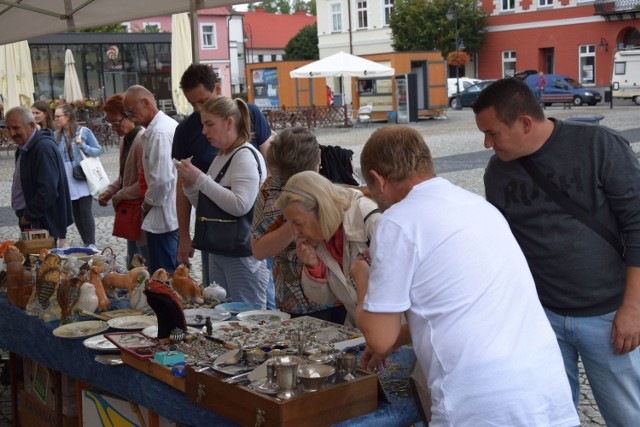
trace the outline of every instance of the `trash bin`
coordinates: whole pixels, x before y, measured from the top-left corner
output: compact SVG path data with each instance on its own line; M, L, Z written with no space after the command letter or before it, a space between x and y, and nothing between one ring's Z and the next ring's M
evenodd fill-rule
M387 122L390 123L397 123L397 113L395 112L388 112L387 115Z
M612 91L610 90L606 90L604 93L604 102L607 103L608 103L612 101Z
M585 114L581 115L575 115L571 116L566 119L568 121L572 121L589 123L598 125L597 124L605 117L602 115L596 115Z

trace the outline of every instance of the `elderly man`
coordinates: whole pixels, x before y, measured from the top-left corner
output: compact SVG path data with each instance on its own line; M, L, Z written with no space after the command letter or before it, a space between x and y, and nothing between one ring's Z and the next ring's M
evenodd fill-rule
M11 192L11 204L19 220L19 229L35 228L46 229L57 242L58 237L66 235L66 229L73 221L70 196L68 189L65 167L50 130L37 130L35 119L30 111L22 107L16 107L9 110L6 114L6 131L17 145L15 167Z
M107 99L103 107L106 120L115 132L122 137L120 148L120 167L118 176L99 197L98 201L101 206L106 206L110 200L116 209L120 202L127 200L133 203L142 197L139 179L142 171L142 151L143 147L142 138L144 131L143 127L132 122L125 114L123 103L123 94L117 93ZM138 240L127 240L127 266L130 266L135 253L148 259L148 250L146 240L146 234L142 231ZM118 208L115 215L119 215Z
M142 163L147 189L142 207L144 217L142 228L146 233L147 237L149 261L149 269L153 272L159 268L163 268L172 274L177 266L176 261L176 256L178 241L178 225L175 202L176 192L176 171L171 158L171 147L177 122L158 109L153 95L146 88L137 85L129 88L124 95L123 104L125 116L135 123L146 127L146 131L142 137L143 145L143 156Z
M637 426L640 419L640 262L640 165L628 142L618 133L604 127L546 118L535 96L528 86L516 79L501 79L484 89L473 106L477 126L484 135L484 145L495 152L487 167L484 178L487 199L504 214L526 257L534 278L539 296L560 345L575 404L579 404L578 356L582 361L600 412L608 426Z
M358 293L357 324L368 342L362 362L372 368L395 347L412 341L431 395L431 426L578 426L579 419L573 406L559 348L536 294L534 283L525 259L506 222L497 210L482 198L458 187L435 175L431 154L420 134L409 127L390 126L376 130L367 142L361 154L362 173L383 214L377 221L370 252L358 257L351 269ZM403 313L408 323L402 324Z

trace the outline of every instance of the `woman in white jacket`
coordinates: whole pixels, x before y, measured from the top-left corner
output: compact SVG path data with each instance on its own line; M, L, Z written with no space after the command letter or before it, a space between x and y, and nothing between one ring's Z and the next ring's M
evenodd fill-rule
M354 325L355 308L357 300L355 288L349 272L351 264L362 250L368 247L374 228L375 222L379 215L376 203L362 194L359 190L347 188L334 184L316 172L305 171L290 177L276 205L281 209L295 236L297 255L304 264L302 275L302 285L307 298L319 304L333 304L338 300L345 306L347 313L345 324Z
M177 161L176 168L182 180L184 193L193 205L197 207L200 194L214 202L220 209L233 216L238 217L247 215L252 211L260 187L266 177L266 167L262 155L250 144L251 136L250 119L248 107L241 99L233 100L223 96L215 96L205 102L200 111L203 128L203 132L212 146L220 150L206 174L202 172L188 160ZM222 286L233 300L258 304L264 309L266 305L266 292L269 274L265 261L259 261L252 255L247 256L226 252L209 255L210 280ZM218 182L215 181L228 161L228 168ZM250 242L250 230L246 231L245 241Z

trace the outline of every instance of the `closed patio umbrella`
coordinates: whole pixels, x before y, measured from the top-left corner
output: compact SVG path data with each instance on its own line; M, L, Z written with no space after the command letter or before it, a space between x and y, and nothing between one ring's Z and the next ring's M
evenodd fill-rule
M181 77L184 72L192 62L191 41L190 25L188 13L172 14L171 58L171 79L172 85L171 89L172 93L173 103L178 114L186 115L192 112L192 109L180 87L180 81Z
M83 101L84 97L80 85L75 65L75 61L71 50L67 49L65 53L65 66L64 89L64 97L67 102Z
M4 111L17 106L23 106L30 108L33 101L34 86L33 75L29 46L27 41L22 41L5 45L0 45L0 94L2 95Z

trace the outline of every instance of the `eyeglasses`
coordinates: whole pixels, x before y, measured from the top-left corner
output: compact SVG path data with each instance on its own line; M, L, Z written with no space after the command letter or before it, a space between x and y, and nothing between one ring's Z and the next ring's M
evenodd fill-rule
M56 120L62 117L66 117L66 115L55 115L54 117Z
M119 127L121 123L124 118L121 119L113 122L108 122L107 120L107 124L108 124L112 127Z
M141 100L142 99L138 99L133 105L124 112L125 116L129 118L133 117L133 111Z

